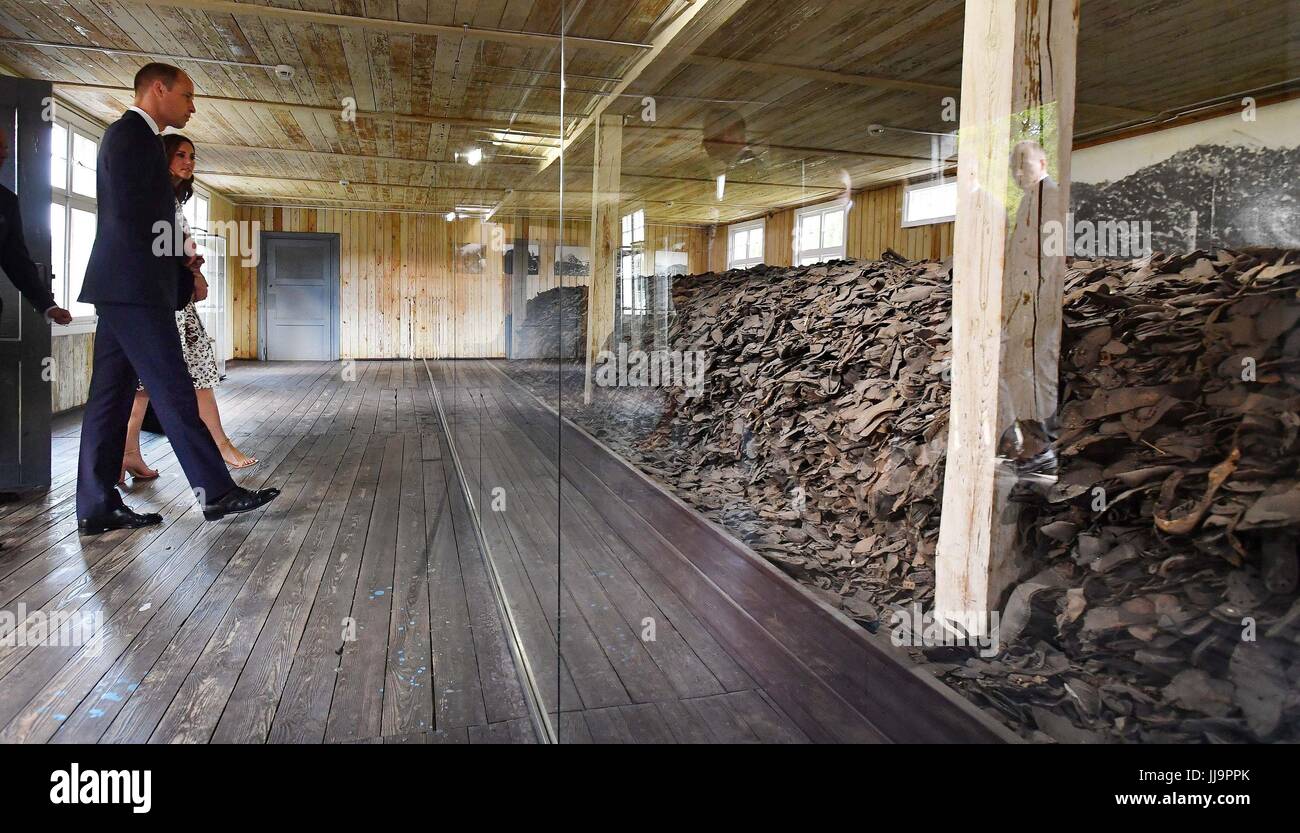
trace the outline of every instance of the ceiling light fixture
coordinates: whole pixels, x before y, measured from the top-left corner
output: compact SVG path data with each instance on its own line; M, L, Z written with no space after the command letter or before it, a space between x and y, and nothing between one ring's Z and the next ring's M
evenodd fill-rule
M469 150L465 155L466 162L471 166L475 166L479 165L483 157L483 153L481 149L476 147Z

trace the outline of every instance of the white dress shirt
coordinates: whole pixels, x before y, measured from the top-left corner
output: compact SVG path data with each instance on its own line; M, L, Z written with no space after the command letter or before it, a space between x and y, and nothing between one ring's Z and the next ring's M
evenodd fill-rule
M155 120L147 112L140 108L135 106L130 106L127 110L133 111L140 115L146 122L147 125L149 126L153 133L158 134L161 132Z

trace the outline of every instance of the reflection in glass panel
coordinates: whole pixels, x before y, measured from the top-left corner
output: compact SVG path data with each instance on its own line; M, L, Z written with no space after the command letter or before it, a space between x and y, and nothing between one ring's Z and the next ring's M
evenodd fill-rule
M582 3L569 31L618 36L641 61L566 39L565 90L530 90L529 110L549 104L558 134L510 150L530 166L502 205L528 215L528 245L539 241L541 274L524 282L510 308L517 336L507 357L474 370L484 448L532 478L529 516L505 512L486 519L519 573L554 595L531 603L535 657L551 671L560 740L863 740L913 730L968 739L1242 740L1298 737L1280 685L1260 687L1270 704L1264 735L1240 705L1209 702L1263 655L1242 653L1222 614L1265 562L1264 530L1235 527L1263 488L1280 495L1294 484L1254 446L1257 481L1206 485L1213 466L1246 450L1271 418L1234 411L1248 393L1194 327L1178 349L1159 341L1182 338L1149 310L1176 310L1176 318L1216 308L1255 259L1197 249L1225 231L1223 185L1197 151L1178 161L1158 141L1138 154L1115 106L1172 107L1241 92L1264 66L1218 48L1232 82L1131 58L1094 17L1088 95L1080 89L1072 136L1053 136L1060 104L998 115L997 126L1034 124L1015 170L996 161L992 199L1007 212L1007 239L992 243L1034 253L1033 198L1051 199L1062 152L1075 146L1071 207L1088 207L1097 223L1128 217L1169 225L1162 255L1091 251L1070 258L1061 288L1060 355L1002 367L1008 389L1059 387L1029 398L1063 410L990 440L967 434L957 442L996 443L999 471L1024 481L994 517L1015 520L1020 569L996 612L1016 616L1018 632L984 658L976 644L952 650L896 616L933 608L954 560L938 550L955 403L962 390L956 367L981 345L953 344L958 92L965 20L901 3L642 4L620 24ZM1187 378L1148 414L1100 408L1116 391L1160 387ZM1297 592L1250 595L1270 617L1288 616ZM1297 245L1260 221L1232 242ZM1166 521L1205 505L1193 533L1169 534ZM868 664L863 645L902 640L889 662ZM1088 489L1098 482L1127 499L1097 510ZM1249 301L1232 332L1251 333L1264 301ZM1107 83L1142 89L1146 98L1108 102ZM1296 662L1292 644L1271 643L1274 670ZM1295 140L1258 128L1259 147L1290 147ZM913 682L933 677L961 696L947 698ZM1295 332L1288 317L1278 324L1273 357ZM1210 708L1195 713L1172 701L1186 696ZM662 35L671 47L650 56L648 42ZM1289 168L1276 156L1261 178ZM1009 667L1043 679L1010 681ZM1240 186L1258 206L1263 186Z

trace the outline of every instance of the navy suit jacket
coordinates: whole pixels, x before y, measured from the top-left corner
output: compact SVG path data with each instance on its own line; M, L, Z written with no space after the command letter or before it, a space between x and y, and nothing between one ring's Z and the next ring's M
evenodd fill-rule
M78 301L95 304L128 304L183 309L193 295L193 276L184 265L183 247L175 226L175 199L168 166L160 139L137 112L128 111L104 132L97 158L97 229Z
M42 313L56 304L48 283L43 280L26 247L17 195L0 185L0 266L25 298Z

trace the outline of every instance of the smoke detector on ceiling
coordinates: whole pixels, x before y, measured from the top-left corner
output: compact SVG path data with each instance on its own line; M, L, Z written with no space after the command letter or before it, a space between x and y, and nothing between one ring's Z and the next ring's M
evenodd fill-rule
M278 79L286 82L293 79L295 72L293 67L285 64L275 66L274 71Z

